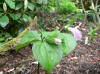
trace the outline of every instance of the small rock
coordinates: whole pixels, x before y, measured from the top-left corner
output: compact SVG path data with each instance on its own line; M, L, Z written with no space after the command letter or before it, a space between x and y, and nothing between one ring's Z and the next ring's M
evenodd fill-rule
M55 67L60 68L61 66L59 64Z
M0 71L0 74L3 74L3 71Z

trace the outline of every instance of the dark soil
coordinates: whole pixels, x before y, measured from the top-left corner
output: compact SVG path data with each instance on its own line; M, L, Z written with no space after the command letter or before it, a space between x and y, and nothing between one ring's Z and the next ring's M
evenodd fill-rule
M92 44L89 43L85 45L85 37L89 37L88 34L88 28L89 30L88 26L86 27L85 28L83 24L80 28L83 34L83 36L82 41L78 41L75 50L68 55L62 58L62 60L54 69L50 74L100 74L100 32L97 33L98 37L95 39L94 39ZM31 46L30 44L30 46L23 48L18 52L16 52L13 50L6 52L6 55L4 55L0 56L0 74L38 74L36 73L37 71L37 64L33 64L34 60L35 61L32 53ZM40 74L45 74L45 70L41 67L40 68Z

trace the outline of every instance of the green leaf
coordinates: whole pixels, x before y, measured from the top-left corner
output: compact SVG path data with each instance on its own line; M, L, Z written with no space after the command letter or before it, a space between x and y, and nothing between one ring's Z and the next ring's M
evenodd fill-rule
M23 19L25 22L29 22L29 16L25 14L23 15Z
M33 3L28 3L28 8L33 11L34 9L34 7Z
M11 9L15 9L15 0L5 0L5 1Z
M0 13L0 15L1 17L3 13Z
M0 38L0 42L6 40L4 38Z
M33 46L32 48L34 56L38 61L42 67L43 66L48 72L48 73L61 61L62 55L63 55L61 46L59 44L58 46L47 44L49 43L38 41L40 42L36 42Z
M0 7L0 11L3 11L2 7L1 9Z
M50 32L42 32L42 36L46 38L46 37L51 36L49 37L57 38L59 36L60 32L58 31L52 31Z
M57 45L55 39L55 38L49 36L46 38L44 39L48 42L47 43L55 45Z
M13 14L14 13L10 14L10 15L13 20L17 20L21 17L21 13Z
M4 28L9 22L9 18L6 16L2 16L0 19L0 26Z
M9 33L5 33L5 37L7 38L11 35Z
M0 3L0 5L4 3L4 0L1 0Z
M21 4L16 5L15 11L16 10L18 10L22 8L23 4L19 3Z
M42 34L46 41L51 44L56 44L56 41L54 40L56 37L57 39L60 33L59 31L52 31L50 32L42 32Z
M65 56L71 52L71 51L75 49L76 45L76 41L74 37L70 34L61 33L59 36L60 39L61 37L62 41L63 54Z
M16 47L16 51L17 51L21 48L33 42L35 42L41 39L39 34L35 31L29 31L29 32L25 34L18 46Z
M43 0L37 0L35 1L39 4L42 4L43 2Z

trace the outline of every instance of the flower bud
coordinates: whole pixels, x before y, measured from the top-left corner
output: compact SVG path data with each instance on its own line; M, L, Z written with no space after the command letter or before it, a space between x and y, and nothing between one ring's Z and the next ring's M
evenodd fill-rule
M28 0L24 0L24 10L26 10L28 6Z
M7 7L6 3L3 3L3 9L6 13L7 10Z
M55 38L55 40L57 44L62 42L61 39Z

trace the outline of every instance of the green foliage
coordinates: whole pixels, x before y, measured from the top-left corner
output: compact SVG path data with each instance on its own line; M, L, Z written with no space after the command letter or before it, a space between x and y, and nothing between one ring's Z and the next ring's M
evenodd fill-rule
M60 39L61 37L62 41L63 53L64 56L70 53L76 46L76 42L73 36L70 34L61 33L59 36Z
M11 9L15 9L15 0L5 0L5 1Z
M37 0L35 1L39 4L46 4L50 1L46 0Z
M17 4L15 10L17 10L21 9L23 5L20 3L21 4Z
M77 9L77 11L76 12L72 14L72 19L77 22L77 21L81 20L79 21L82 21L84 17L83 12L83 10L81 9ZM73 15L74 15L74 16L73 17Z
M13 20L17 20L21 17L21 13L13 14L14 13L10 14L10 16Z
M3 32L1 29L0 32L0 44L7 42L9 37L10 37L10 34L6 32Z
M34 11L35 7L34 3L33 3L29 1L28 2L28 6L26 10L24 9L25 5L24 4L24 0L2 0L4 1L0 1L0 27L4 28L8 30L8 32L11 32L11 35L15 36L18 35L18 31L19 31L21 27L25 27L23 28L27 27L27 26L29 23L29 18L32 17L33 19L34 15L33 11ZM33 13L33 14L28 14L29 12L32 13ZM13 32L10 31L14 30L13 31ZM8 25L9 24L11 25Z
M49 0L48 8L50 11L51 12L55 12L59 3L58 0Z
M90 37L90 41L91 41L95 38L97 37L95 35L96 31L97 30L93 29L93 24L91 24L89 25L90 29L90 33L89 31Z
M88 2L92 5L90 5L88 10L84 11L87 13L87 17L88 21L92 23L93 24L89 24L90 30L89 34L90 36L90 41L92 42L93 39L96 38L95 32L96 33L99 29L100 31L100 26L99 28L100 24L100 16L99 12L100 14L99 8L100 10L100 4L99 6L100 2L99 0L91 0Z
M36 42L33 46L32 48L34 55L34 56L43 67L49 72L59 63L60 60L61 62L62 54L62 50L60 46L61 45L58 45L54 46L56 45L51 45L46 42L44 42L38 41L40 42Z
M32 47L32 50L35 58L37 59L41 66L43 66L48 72L49 73L61 60L62 56L64 56L68 54L74 49L76 45L76 41L72 35L71 34L61 33L58 31L47 32L41 31L41 33L39 34L35 31L29 31L28 33L24 35L24 36L21 40L20 44L16 47L16 50L18 50L18 49L31 43L34 43ZM60 43L56 43L55 38L61 39L63 41Z
M39 34L35 31L29 31L29 32L25 34L20 43L16 48L16 52L17 51L21 48L33 42L37 41L41 39Z
M10 30L12 35L15 34L17 35L19 31L19 33L29 24L30 18L30 17L39 16L39 17L43 16L44 18L45 12L49 17L48 10L50 13L51 9L56 12L57 8L59 12L63 13L67 13L71 14L76 12L77 10L77 8L73 2L65 0L36 0L35 2L31 2L30 0L27 1L28 7L27 4L25 9L25 7L24 0L5 0L2 2L0 2L0 26L4 29ZM23 38L22 37L21 42L19 38L19 44L16 48L16 52L17 51L21 48L27 45L32 44L33 44L32 49L34 56L40 64L42 66L49 72L61 61L62 57L68 54L74 49L76 45L76 41L72 35L67 33L61 33L58 31L46 32L42 31L39 35L36 31L29 31L29 32L25 34ZM3 3L6 3L7 7L7 9L5 12L4 10L3 6L2 8ZM70 27L74 22L73 20L69 20L68 23ZM55 40L56 38L60 39L62 41L61 43L57 43ZM0 40L0 47L3 40L4 42L4 37L3 39L1 35ZM41 21L40 23L42 23Z
M77 11L77 7L76 7L74 2L68 1L64 0L66 1L62 0L59 7L58 11L64 13L70 13L70 14L76 11Z
M57 38L60 32L58 31L54 31L50 32L42 32L42 36L46 38L48 37L48 36L53 38Z
M34 9L34 5L32 3L28 3L28 8L33 11Z
M51 44L55 45L56 43L56 41L54 39L58 37L60 33L59 31L55 31L51 32L45 32L41 33L43 34L43 36L48 43Z
M29 15L28 17L25 13L23 16L24 23L25 22L29 22Z
M4 28L9 22L9 18L6 16L2 16L0 19L0 26Z

